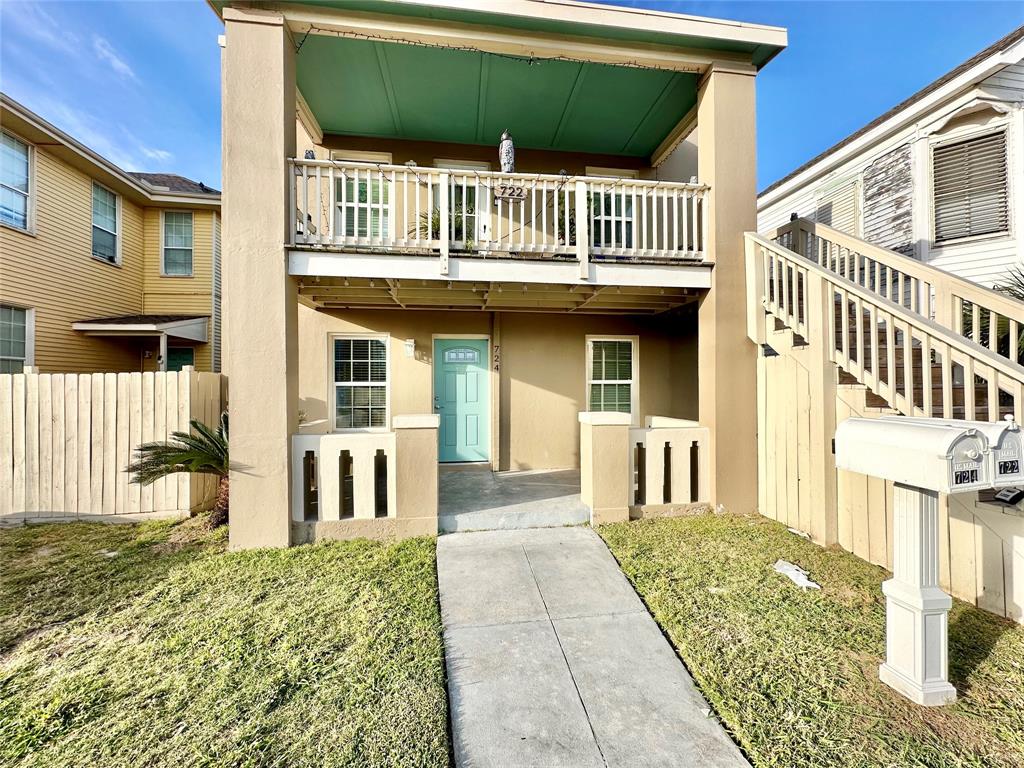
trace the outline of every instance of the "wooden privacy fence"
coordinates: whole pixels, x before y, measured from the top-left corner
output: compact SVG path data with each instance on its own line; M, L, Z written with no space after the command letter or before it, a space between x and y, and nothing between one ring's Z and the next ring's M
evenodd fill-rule
M215 426L222 409L222 375L197 372L190 367L178 373L0 374L0 515L33 518L65 518L91 515L184 514L210 506L216 497L217 479L206 475L176 475L145 486L136 485L125 470L135 449L142 443L167 439L173 431L188 431L191 418Z
M1017 337L1024 322L1024 305L964 280L822 226L800 220L764 237L749 232L746 237L747 261L748 337L762 346L758 361L758 420L759 509L761 513L807 533L819 544L840 546L875 564L892 568L892 483L836 469L832 444L837 425L849 417L876 417L891 413L922 417L997 420L1007 414L1024 423L1024 375ZM1024 516L986 502L976 494L939 495L940 584L954 595L993 612L1024 622Z

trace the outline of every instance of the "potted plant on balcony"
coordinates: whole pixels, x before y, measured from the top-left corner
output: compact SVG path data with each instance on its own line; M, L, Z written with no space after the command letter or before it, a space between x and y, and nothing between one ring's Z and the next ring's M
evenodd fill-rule
M472 250L475 244L471 233L464 234L466 218L471 218L475 222L475 210L473 205L467 205L464 213L462 204L456 204L452 209L449 215L449 230L452 234L452 241L464 242L464 247L459 250ZM429 240L440 236L441 228L441 214L438 206L434 206L431 210L421 212L415 226L408 231L409 236L418 236Z

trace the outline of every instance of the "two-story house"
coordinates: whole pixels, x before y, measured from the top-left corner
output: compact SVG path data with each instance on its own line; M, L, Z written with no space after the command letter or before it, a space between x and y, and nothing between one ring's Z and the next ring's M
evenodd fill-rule
M654 423L704 427L710 432L699 461L708 471L703 498L748 511L756 508L756 345L747 337L743 232L755 228L755 81L758 70L786 45L783 29L649 11L567 2L513 0L493 5L455 1L354 2L310 4L213 2L223 21L223 122L226 369L231 381L233 546L288 545L319 525L329 535L367 534L377 522L400 535L436 533L437 465L473 464L495 470L580 470L584 502L600 506L588 489L607 481L625 486L630 436ZM609 479L600 468L605 451L622 454L622 472ZM663 443L657 449L682 461L694 446ZM613 425L620 436L612 449L591 439ZM659 494L682 476L673 471L656 482ZM319 510L308 491L318 483Z
M73 372L177 370L186 365L217 371L220 367L220 191L177 175L126 172L4 94L0 96L0 124L2 128L2 163L0 167L0 373L14 373L30 365L42 372Z
M792 215L821 223L989 287L1007 282L1009 271L1024 266L1024 33L1021 26L762 191L758 198L758 231L766 232L787 222Z

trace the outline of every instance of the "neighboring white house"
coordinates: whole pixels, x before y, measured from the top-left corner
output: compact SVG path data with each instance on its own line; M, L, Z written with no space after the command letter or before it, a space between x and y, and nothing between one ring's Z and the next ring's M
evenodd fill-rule
M834 227L881 246L899 251L989 287L1002 281L1011 267L1024 264L1024 30L1022 26L758 194L758 230L763 233L788 221L793 214Z

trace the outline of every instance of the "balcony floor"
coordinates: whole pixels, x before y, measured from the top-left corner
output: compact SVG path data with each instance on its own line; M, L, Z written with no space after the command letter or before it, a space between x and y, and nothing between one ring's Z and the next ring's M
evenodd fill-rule
M589 522L589 510L580 499L580 470L550 470L494 473L489 466L442 466L440 472L438 533L480 530L500 530L567 526Z

